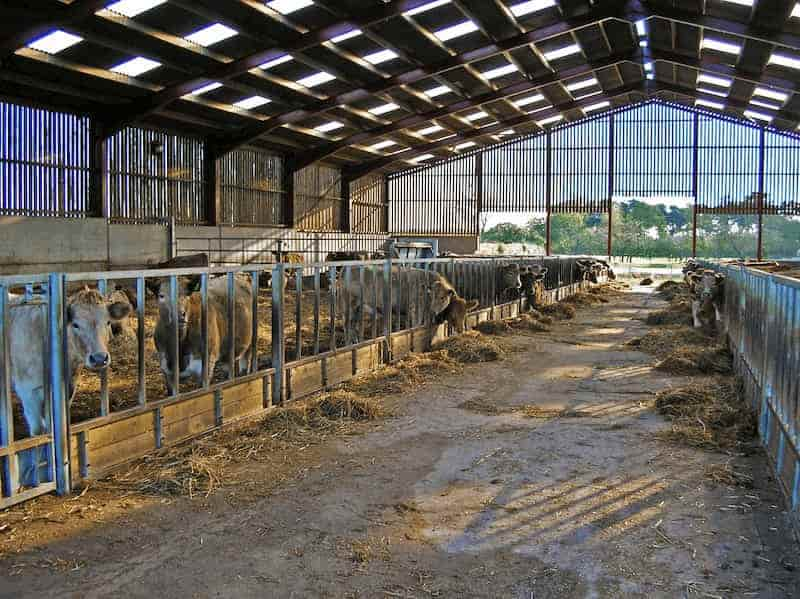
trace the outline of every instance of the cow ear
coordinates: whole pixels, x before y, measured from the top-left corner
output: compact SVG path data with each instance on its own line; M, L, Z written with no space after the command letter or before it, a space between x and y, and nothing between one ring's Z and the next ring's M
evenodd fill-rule
M108 310L110 316L112 320L120 320L126 317L131 312L131 307L129 303L121 302L116 302L109 305Z
M479 301L477 300L472 300L468 302L466 307L467 311L468 312L472 311L478 308L479 306Z

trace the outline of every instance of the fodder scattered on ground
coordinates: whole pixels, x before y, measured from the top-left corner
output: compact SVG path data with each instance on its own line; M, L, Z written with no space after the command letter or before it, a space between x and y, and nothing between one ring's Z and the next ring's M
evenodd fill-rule
M653 279L649 277L646 277L639 282L640 286L649 286L653 284Z
M625 344L639 350L656 356L663 359L676 351L686 347L701 346L707 346L713 341L700 331L691 327L670 325L648 331L644 336L632 339Z
M735 487L739 487L748 489L753 487L754 480L752 476L739 470L735 470L729 462L724 464L716 464L706 467L705 474L706 479L720 485Z
M688 299L680 299L675 295L669 306L666 308L649 313L645 320L646 324L659 326L668 325L685 325L692 326L691 303Z
M483 334L492 335L502 335L512 333L512 328L505 320L489 320L485 321L482 321L473 328Z
M443 350L439 350L426 353L414 353L410 354L394 364L388 364L376 370L358 376L344 385L344 389L360 396L369 397L378 397L408 391L419 387L436 375L456 372L460 369L458 362L450 356L448 352Z
M496 361L504 359L508 352L494 340L481 334L477 331L468 331L461 335L453 337L434 345L433 350L445 350L448 356L461 363L474 363Z
M534 332L548 332L551 330L548 325L552 323L552 318L543 316L539 319L529 314L523 314L518 318L511 321L510 325L513 329L518 330Z
M756 419L751 409L743 401L736 382L728 378L717 378L658 393L656 397L656 407L659 412L671 420L671 429L658 434L662 439L704 449L748 451L757 430Z
M544 315L549 316L557 320L566 320L573 319L577 314L575 306L569 303L562 302L558 302L541 307L540 310Z
M668 301L671 301L676 298L680 298L689 299L689 289L687 283L671 280L666 280L657 287L657 292L659 296Z
M578 307L592 306L601 303L608 303L609 300L603 296L587 292L579 292L564 299L563 302Z
M732 356L729 350L724 346L702 347L683 347L675 350L656 365L656 369L673 374L683 375L706 374L729 374L733 373L732 364Z

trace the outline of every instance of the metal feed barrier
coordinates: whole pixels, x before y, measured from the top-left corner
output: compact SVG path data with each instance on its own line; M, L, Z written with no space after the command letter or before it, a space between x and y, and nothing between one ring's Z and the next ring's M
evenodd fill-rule
M550 302L577 291L585 283L576 276L575 257L474 257L271 265L228 268L119 271L0 277L0 508L52 491L66 494L74 483L96 476L128 460L167 445L202 434L234 420L258 414L276 404L306 396L413 351L421 351L431 340L432 320L427 301L427 284L407 283L403 274L411 267L444 274L463 298L480 301L480 309L470 315L470 323L517 314L523 309L524 298L502 298L496 286L497 270L506 264L546 265L545 289ZM66 355L67 290L87 284L104 294L122 284L135 294L135 335L110 343L111 373L81 373L73 403L69 404ZM153 348L148 346L157 303L147 299L147 281L167 280L166 308L176 323L181 286L187 277L195 277L201 298L202 372L199 381L182 381L176 368L171 377L172 395L166 395ZM37 306L47 319L42 360L46 433L30 438L21 418L22 414L11 380L10 313L25 306ZM234 294L236 275L247 274L252 294L252 348L248 365L239 373L233 351L228 348L227 372L209 372L209 282L216 276L227 277L226 296ZM367 300L381 308L382 317L352 314L348 300L344 314L337 314L336 288L332 281L361 282L357 306ZM393 296L409 308L397 318L392 311ZM235 330L234 302L228 302L227 318L229 330ZM169 341L177 357L179 347L178 328L174 326ZM399 288L393 290L392 268L399 269ZM440 337L449 333L444 326L434 327ZM353 323L359 339L350 338ZM130 352L126 360L114 352ZM363 284L369 272L372 286ZM377 280L384 282L380 298Z
M746 396L758 416L760 438L790 501L797 525L800 505L800 281L777 273L771 274L741 265L707 264L706 266L725 273L725 319L736 372L742 378Z

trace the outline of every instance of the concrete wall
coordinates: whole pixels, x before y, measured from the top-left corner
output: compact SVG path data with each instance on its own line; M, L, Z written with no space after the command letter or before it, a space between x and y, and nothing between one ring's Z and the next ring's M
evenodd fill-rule
M439 252L449 252L457 254L473 254L477 252L479 247L478 238L470 236L468 237L438 237L439 247Z
M68 219L37 217L0 217L0 274L34 273L58 271L75 272L101 270L151 264L167 259L168 233L166 228L161 226L109 225L103 218Z

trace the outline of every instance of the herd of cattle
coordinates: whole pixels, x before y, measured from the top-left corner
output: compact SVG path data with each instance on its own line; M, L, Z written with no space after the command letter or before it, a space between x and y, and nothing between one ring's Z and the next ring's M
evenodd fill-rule
M96 372L104 371L110 365L109 342L113 334L130 330L129 318L136 306L135 286L123 285L104 295L98 289L85 286L68 291L66 311L66 348L70 401L74 393L76 377L84 369ZM47 355L47 316L41 300L32 302L23 295L11 293L8 330L12 387L21 401L30 436L44 434L47 426L43 357ZM153 338L169 394L174 394L174 370L177 364L180 380L201 379L204 348L202 329L202 296L195 286L196 281L190 277L182 280L177 309L171 306L168 280L148 282L148 287L158 298L159 314ZM233 361L242 373L247 370L252 350L253 293L250 275L238 273L235 277L234 337L231 344L228 317L228 277L210 278L207 286L208 310L207 334L208 356L207 372L212 372L216 364L230 365L229 349L233 346ZM432 322L439 324L446 322L457 332L463 332L468 312L478 307L478 302L460 297L452 283L442 274L424 269L393 266L391 272L391 300L393 321L399 322L421 306L404 289L422 289L426 295L422 308ZM382 271L364 269L364 281L337 276L334 283L337 315L350 315L345 324L351 340L358 342L361 318L379 318L383 316L384 279ZM533 307L541 305L547 268L506 261L496 269L496 301L510 301L525 297ZM573 282L584 280L596 282L602 273L614 279L613 272L603 260L580 259L572 262L570 278ZM207 255L180 257L153 268L171 268L208 267ZM375 257L352 253L336 253L328 256L328 261L347 261ZM303 262L298 255L283 254L279 258L288 264ZM178 352L176 356L174 338L178 338Z

